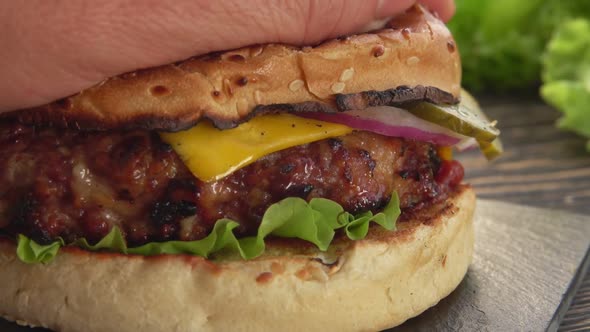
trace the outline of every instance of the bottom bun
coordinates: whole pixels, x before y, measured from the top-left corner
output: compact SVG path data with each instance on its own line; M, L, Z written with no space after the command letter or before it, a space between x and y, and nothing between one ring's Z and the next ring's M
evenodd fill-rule
M337 240L328 252L321 253L308 247L302 248L299 241L277 241L270 243L264 256L254 260L245 261L229 257L217 258L213 261L184 255L165 255L150 257L88 252L73 248L62 249L54 261L48 264L27 265L17 259L13 242L0 241L0 314L21 324L47 327L57 331L119 331L123 332L184 331L354 331L377 330L395 326L431 307L457 287L464 276L471 261L474 237L472 219L476 198L469 187L462 187L447 202L431 206L413 214L410 221L398 222L398 231L388 232L374 226L366 239L358 241ZM299 245L297 250L287 249L295 243Z

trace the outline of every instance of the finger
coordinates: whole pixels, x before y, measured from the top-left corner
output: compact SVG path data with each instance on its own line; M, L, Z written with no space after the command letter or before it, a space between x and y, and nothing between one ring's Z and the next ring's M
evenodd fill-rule
M449 21L454 14L456 9L456 6L454 0L418 0L425 6L430 10L438 14L441 19L446 22Z
M35 106L70 94L93 85L107 77L133 70L181 60L197 54L260 43L277 42L296 44L314 44L324 39L354 32L378 18L394 15L413 5L414 0L339 0L325 1L303 0L298 1L244 0L211 1L205 0L181 0L173 2L152 1L129 1L104 0L97 7L94 2L74 1L52 2L41 0L3 2L0 6L0 20L3 24L3 33L0 37L0 59L0 111ZM427 5L440 9L434 0L424 1Z

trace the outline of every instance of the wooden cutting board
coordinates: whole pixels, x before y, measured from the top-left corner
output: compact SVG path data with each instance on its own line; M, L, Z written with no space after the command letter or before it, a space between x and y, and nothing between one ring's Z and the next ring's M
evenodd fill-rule
M590 264L588 252L590 245L590 217L553 210L528 207L480 199L476 214L476 244L474 260L464 280L451 295L420 316L391 331L399 332L415 331L555 331L564 315Z
M587 269L590 262L588 251L590 244L590 217L553 210L536 208L480 199L476 212L476 246L474 260L464 280L451 295L423 314L390 331L394 332L415 331L533 331L556 330ZM0 331L11 332L39 332L48 330L19 327L15 324L0 320Z

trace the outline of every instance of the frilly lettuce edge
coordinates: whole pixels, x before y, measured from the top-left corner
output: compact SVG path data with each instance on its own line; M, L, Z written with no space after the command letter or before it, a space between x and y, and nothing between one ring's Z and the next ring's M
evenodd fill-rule
M76 246L91 251L105 251L149 256L163 254L187 254L205 257L223 250L235 251L244 259L252 259L262 255L265 249L264 239L269 235L287 238L297 238L312 243L321 251L327 250L334 237L336 230L342 229L349 239L358 240L365 238L368 232L370 223L373 222L390 231L395 230L397 218L401 214L398 193L394 193L382 212L374 214L371 211L355 215L345 211L338 203L327 199L319 198L311 199L309 203L300 198L290 197L271 205L264 214L256 236L237 239L232 230L240 225L235 221L226 218L218 220L210 234L205 238L194 241L179 241L153 242L137 247L128 247L120 229L115 227L102 239L92 246L86 239L80 239L67 246ZM66 246L62 238L50 244L42 245L19 233L17 240L17 255L21 261L31 264L40 263L50 263L57 255L61 247Z

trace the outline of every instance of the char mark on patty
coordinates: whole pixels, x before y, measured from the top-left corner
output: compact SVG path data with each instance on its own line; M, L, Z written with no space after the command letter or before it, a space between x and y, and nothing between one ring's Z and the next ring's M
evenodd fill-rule
M268 155L220 180L206 183L195 178L171 148L162 142L156 133L144 131L82 132L74 130L37 129L13 122L0 122L0 231L11 234L22 233L42 243L47 243L60 237L69 242L82 237L96 243L114 227L119 227L130 245L139 245L153 241L201 239L209 233L218 219L229 218L238 222L237 237L255 234L263 214L270 205L288 197L299 197L308 200L318 196L338 202L349 212L379 211L396 191L399 195L402 210L441 200L458 185L458 166L446 164L438 158L435 147L431 144L361 132L293 147ZM438 174L441 168L448 176Z

